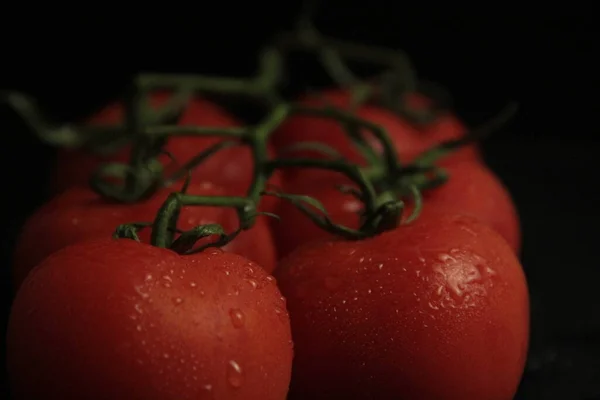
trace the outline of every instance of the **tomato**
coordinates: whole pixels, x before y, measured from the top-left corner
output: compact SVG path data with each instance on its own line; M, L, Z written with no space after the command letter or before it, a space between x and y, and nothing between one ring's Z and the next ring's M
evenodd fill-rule
M413 124L391 112L373 105L365 105L358 108L355 113L359 117L381 126L385 129L396 149L402 162L412 161L418 154L446 140L459 139L466 133L466 128L456 116L450 113L441 113L434 122L420 126ZM273 144L279 152L286 147L302 141L317 141L332 147L351 161L357 163L364 163L363 158L357 152L338 122L309 116L296 116L291 118L282 125L273 136ZM347 90L333 89L315 95L306 95L297 102L304 107L321 107L326 104L347 109L350 105L351 96ZM467 146L442 160L444 165L456 160L480 160L479 150L474 146ZM316 157L318 153L306 150L294 151L294 156L305 156ZM377 150L381 149L378 142L374 141L372 135L366 135ZM295 169L285 175L294 175L298 173ZM419 106L423 105L421 100Z
M333 240L305 245L293 252L275 272L279 286L287 301L295 347L290 399L417 399L508 400L514 395L524 368L528 344L529 310L527 286L521 266L514 253L502 238L490 228L471 217L447 214L428 218L366 240L358 241Z
M222 186L232 195L245 195L252 181L253 161L250 149L245 145L219 151L192 171L192 181L204 181L209 180ZM100 164L113 161L120 162L128 162L130 155L130 146L126 146L116 154L108 156L93 155L79 150L59 150L56 166L52 179L53 192L59 192L75 185L87 185L91 175ZM221 128L241 126L241 122L212 102L197 97L192 99L178 123L180 125L208 126ZM172 137L165 146L165 150L169 151L181 165L192 159L197 154L224 139L216 137ZM89 120L90 125L109 125L123 122L123 108L121 102L110 105ZM169 93L159 92L151 96L151 105L159 107L169 99ZM266 198L263 207L270 210L275 206L276 198ZM276 172L269 183L279 186L280 178ZM166 155L161 158L163 165L170 165L171 161ZM175 167L167 168L167 172L173 172Z
M491 170L482 164L467 162L458 162L446 168L450 176L446 184L423 192L423 205L421 216L441 211L471 215L493 228L503 236L516 253L520 252L521 235L518 215L509 192ZM358 228L360 221L359 215L362 205L354 196L340 192L335 185L350 183L344 177L327 174L320 180L308 180L301 178L288 182L284 188L284 192L307 195L316 198L324 205L333 221L354 228ZM293 205L283 200L276 211L282 222L272 224L276 245L281 258L300 245L313 240L332 237L329 233L319 228ZM410 212L413 205L409 204L406 213ZM291 225L295 229L287 229Z
M159 208L171 191L164 189L149 200L131 205L108 202L90 190L76 187L68 190L59 195L35 212L24 224L17 242L14 256L13 277L16 287L20 285L31 269L49 255L70 244L84 240L111 236L120 224L136 222L152 222ZM270 272L275 268L276 258L272 237L265 217L259 217L252 229L243 232L223 249L246 256ZM186 230L195 226L210 223L220 223L228 232L238 227L237 213L233 209L218 207L198 207L184 207L180 215L178 228ZM209 183L198 183L190 185L188 193L196 195L213 196L224 195L224 189ZM150 228L141 231L140 239L149 243Z
M288 390L293 349L289 322L284 300L273 279L262 268L240 256L215 249L188 257L132 240L111 238L76 243L54 254L37 267L24 282L13 303L7 335L9 375L15 399L97 399L166 400L205 399L284 400Z

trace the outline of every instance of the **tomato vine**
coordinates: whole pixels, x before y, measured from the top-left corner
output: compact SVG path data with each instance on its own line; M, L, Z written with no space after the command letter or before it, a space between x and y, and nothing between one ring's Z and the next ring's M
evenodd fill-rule
M483 126L460 139L446 142L427 151L410 164L402 164L384 128L356 116L352 110L345 110L329 105L317 108L299 106L284 100L279 91L286 57L290 52L299 50L315 54L334 82L339 86L351 88L353 108L372 101L415 123L425 123L434 119L439 108L435 106L417 110L410 107L407 97L419 90L419 83L408 57L400 51L361 45L323 36L304 16L294 32L281 34L260 53L258 73L251 78L165 74L142 74L136 77L126 95L125 120L122 125L97 127L66 125L55 126L44 117L33 99L20 93L7 93L4 97L23 118L40 139L53 145L71 148L88 148L98 151L109 151L128 142L132 144L129 164L111 163L101 166L90 179L91 187L104 197L121 202L133 203L151 195L161 186L171 186L184 178L189 171L219 151L234 146L247 146L251 149L254 162L253 180L246 196L197 196L187 192L187 181L181 191L174 191L159 209L153 222L127 224L117 228L114 236L139 240L137 230L152 227L151 241L153 245L185 253L197 252L211 246L222 246L234 239L242 231L252 227L257 216L263 214L274 215L257 211L262 195L275 196L291 202L318 226L332 233L351 240L363 239L395 227L402 221L408 223L418 216L421 203L421 191L443 184L447 178L443 169L435 165L439 158L496 130L516 113L516 105L512 104ZM357 186L351 192L363 202L362 225L356 230L331 221L323 205L311 197L285 193L267 188L267 181L275 170L298 167L324 169L343 174ZM296 146L309 148L325 155L325 159L283 157L269 158L266 146L272 133L288 118L297 115L333 120L339 123L367 162L363 167L342 158L334 149L319 143L302 143ZM223 128L174 125L189 100L197 93L212 93L246 97L264 103L268 111L262 120L254 126ZM226 233L220 225L208 224L185 232L177 231L177 219L181 209L187 206L215 206L235 208L239 218L239 229ZM164 175L164 167L158 159L168 139L179 136L216 136L222 140L206 149L168 176ZM358 78L348 65L353 62L365 62L386 69L381 75L370 81ZM154 110L148 103L148 94L165 88L174 94L166 104ZM402 218L408 197L416 204L410 216ZM373 135L382 150L380 155L364 136ZM199 239L215 235L218 239L202 246L195 246Z

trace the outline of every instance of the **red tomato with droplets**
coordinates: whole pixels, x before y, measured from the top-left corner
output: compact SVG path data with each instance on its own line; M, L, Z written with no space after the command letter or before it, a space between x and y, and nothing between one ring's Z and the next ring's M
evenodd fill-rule
M437 215L363 241L324 241L303 246L287 257L276 271L279 286L287 301L295 347L295 353L289 399L416 399L507 400L513 398L523 371L528 346L529 326L529 306L526 282L521 266L513 251L495 231L470 216Z
M215 182L226 189L231 195L245 195L252 181L253 165L251 150L246 145L222 150L206 160L192 171L192 182L205 181ZM128 162L130 155L130 145L113 155L102 156L76 150L59 150L56 166L52 180L53 192L58 192L77 185L87 186L90 178L99 165L109 162ZM224 128L242 126L241 122L214 103L198 97L193 97L177 124ZM217 137L182 136L169 139L165 147L175 158L181 166L199 153L223 139ZM123 122L123 103L116 103L108 106L89 120L90 125L111 125ZM151 94L151 106L159 107L167 102L170 95L164 92ZM267 198L261 207L268 210L274 207L276 198ZM272 176L270 183L278 186L280 182L279 172ZM166 156L161 156L162 165L172 165L171 159ZM168 174L178 167L172 166L166 169Z
M167 400L206 399L285 400L289 385L293 352L289 320L284 300L271 276L257 265L241 256L216 250L186 256L131 240L111 238L77 243L55 253L36 268L24 282L13 303L8 330L8 368L14 399L89 399Z
M62 193L36 211L26 222L23 227L16 245L13 266L13 278L16 288L20 285L32 268L48 256L67 245L85 240L112 236L118 226L125 223L142 222L152 222L158 210L172 190L164 189L146 201L134 204L126 204L114 203L103 199L91 190L83 188L72 188ZM264 217L258 217L253 228L240 234L223 249L245 256L260 265L269 273L274 269L277 258L268 224ZM178 228L185 230L209 223L220 223L228 232L238 228L237 212L231 208L190 206L182 209L179 219ZM207 182L190 185L187 193L202 196L223 196L226 190ZM150 241L150 227L140 231L140 239L146 243Z
M429 214L442 211L474 216L500 233L516 253L520 252L521 237L518 214L509 193L500 180L485 165L469 162L453 163L447 170L450 176L446 184L423 192L423 207L420 215L426 218ZM316 198L324 205L333 221L354 228L359 227L362 204L354 197L339 191L335 185L348 184L348 180L338 174L335 178L327 173L322 180L306 180L302 178L288 182L284 188L285 192L306 195ZM318 227L288 201L282 201L276 213L280 216L281 222L272 224L275 240L280 257L284 256L303 243L322 238L331 238L330 234ZM408 208L405 215L411 213ZM295 227L290 231L289 226Z
M454 115L448 112L440 114L433 122L422 125L415 125L388 110L372 105L365 105L358 108L355 113L358 117L379 125L385 128L403 163L409 162L422 152L446 140L460 139L468 131L461 121ZM339 123L331 120L309 116L294 116L286 121L276 132L273 136L273 145L280 152L286 147L303 141L320 142L332 147L351 161L357 163L364 163L363 159L356 150ZM322 92L318 95L306 95L297 102L302 106L318 108L328 104L345 109L349 109L351 98L350 91L339 89L333 89ZM475 161L481 160L478 148L474 146L467 146L441 160L443 165L456 161L468 160ZM307 150L299 150L291 153L296 156L324 157L317 153ZM374 140L372 134L365 135L376 149L381 150L378 142ZM415 97L417 107L424 106L424 100L420 97ZM286 175L296 175L298 170L291 170Z

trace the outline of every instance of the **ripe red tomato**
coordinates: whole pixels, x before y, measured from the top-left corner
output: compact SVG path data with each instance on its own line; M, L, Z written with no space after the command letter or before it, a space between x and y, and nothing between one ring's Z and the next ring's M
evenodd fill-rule
M246 145L222 150L215 154L193 170L192 177L193 182L210 180L225 188L231 195L245 195L252 181L253 161L250 149ZM113 155L102 156L76 150L59 150L56 166L52 179L53 192L58 192L77 185L86 186L92 174L100 164L112 161L127 162L130 156L130 145ZM196 96L190 102L178 123L180 125L189 125L219 127L232 127L241 126L240 122L217 105ZM184 164L199 153L223 139L215 137L198 137L178 137L170 139L164 148L176 158L179 164ZM111 125L123 122L123 107L121 103L115 103L108 106L90 119L89 123L93 125ZM158 107L166 103L170 95L164 92L158 92L151 96L151 105ZM273 210L276 198L266 198L261 208ZM269 183L279 186L280 180L279 173L275 173ZM161 157L164 166L171 164L171 160L167 156ZM166 173L173 172L175 168L168 168Z
M212 250L191 256L181 256L171 251L124 239L108 239L76 243L56 253L34 269L23 284L14 301L8 328L8 369L15 399L97 399L166 400L205 399L284 400L288 391L293 353L289 320L284 300L271 276L255 264L238 255Z
M437 188L423 192L423 206L421 217L440 211L470 215L479 219L500 233L507 241L512 249L518 253L520 249L521 238L518 214L509 193L500 180L484 164L468 162L457 162L446 168L450 176L446 184ZM322 180L308 180L301 178L288 182L284 188L285 192L307 195L318 199L328 211L333 221L358 229L360 219L358 213L361 209L361 204L355 197L340 192L335 186L343 183L348 184L347 180L339 175L334 178L332 174L326 174ZM330 234L319 228L293 205L286 201L282 201L276 212L281 218L281 223L272 224L275 240L280 258L303 243L322 238L331 238ZM286 228L293 225L294 229Z
M454 214L419 220L414 223L363 241L327 241L305 245L291 254L276 271L279 286L287 301L295 347L290 399L417 399L508 400L515 394L524 366L528 346L529 320L528 292L523 271L514 253L496 232L473 218Z
M111 236L120 224L136 222L152 222L159 208L171 191L164 189L147 201L131 205L108 202L87 188L72 188L59 195L38 210L27 220L22 229L16 245L13 267L13 277L16 287L20 285L32 268L49 255L70 244L80 241ZM252 229L243 232L223 249L245 256L260 265L268 272L273 271L277 259L271 234L265 217L259 217ZM210 223L219 223L228 231L237 228L238 222L235 210L221 207L184 207L180 215L178 228L186 230L195 226ZM214 196L223 195L225 190L210 183L190 184L188 193L197 195ZM140 239L145 242L149 242L150 228L141 231Z
M446 140L457 139L463 136L466 132L466 128L456 116L450 113L442 113L434 122L421 126L415 125L391 112L376 106L364 105L355 110L357 116L384 127L396 148L402 162L412 161L418 154ZM316 118L311 116L296 116L291 118L282 125L273 136L273 145L278 151L293 144L304 141L317 141L332 147L351 161L357 163L363 163L362 157L358 153L337 121ZM299 105L310 107L321 107L326 104L347 109L350 105L351 96L347 90L333 89L315 95L306 95L298 101ZM443 159L443 164L458 160L480 160L479 149L474 146L468 146ZM294 151L294 156L304 156L317 157L318 153L306 150ZM371 134L367 136L377 149L379 143L373 140ZM286 175L297 175L297 170L291 170Z

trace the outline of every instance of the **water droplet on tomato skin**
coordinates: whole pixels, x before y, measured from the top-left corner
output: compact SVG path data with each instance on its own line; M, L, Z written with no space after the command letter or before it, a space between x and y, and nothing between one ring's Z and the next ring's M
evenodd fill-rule
M226 372L227 383L234 388L239 388L243 385L244 377L244 373L240 365L234 360L230 360L227 365Z
M183 303L183 299L180 297L176 297L172 299L173 304L176 306L178 306L182 304Z
M232 322L232 324L235 328L239 329L243 327L245 322L245 317L243 313L240 309L231 309L229 312L230 317Z
M250 285L253 289L257 289L258 287L258 283L257 281L252 279L247 279L249 280L246 280Z
M196 288L197 286L196 282L190 282L189 285L191 288Z

